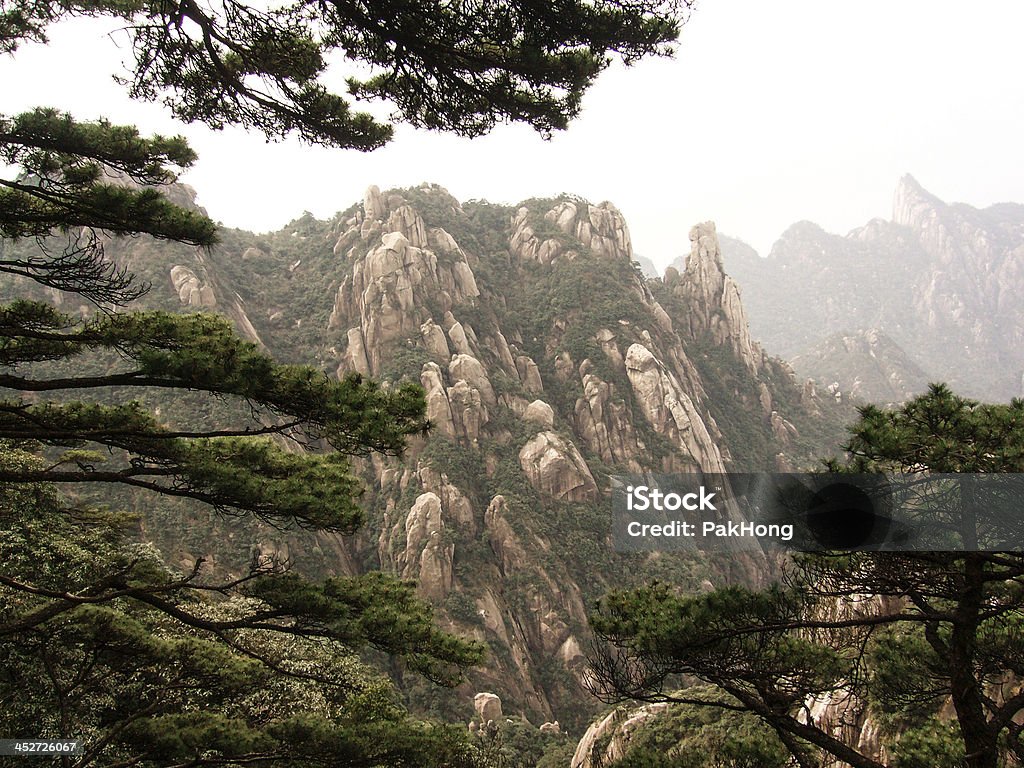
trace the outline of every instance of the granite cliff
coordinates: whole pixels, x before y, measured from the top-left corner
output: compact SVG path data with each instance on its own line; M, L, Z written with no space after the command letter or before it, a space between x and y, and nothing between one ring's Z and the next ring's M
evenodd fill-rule
M243 334L284 361L310 363L341 376L353 372L389 381L412 378L424 387L432 429L399 459L361 458L368 523L351 538L247 527L181 507L149 511L142 530L177 563L203 554L224 570L244 567L254 551L278 553L307 573L348 573L381 567L416 581L421 595L435 605L444 627L489 643L490 660L455 692L442 691L394 670L413 707L448 718L469 720L477 692L498 694L506 714L524 715L536 724L554 720L577 736L600 705L585 693L588 606L611 586L624 587L659 578L693 590L732 580L761 583L769 567L763 558L616 554L611 546L607 477L616 472L665 472L787 469L813 466L817 458L834 452L851 413L831 395L797 379L789 367L766 354L750 332L738 282L726 273L716 228L708 221L679 234L691 251L685 269L647 280L635 262L628 226L615 205L568 197L527 201L517 207L460 202L436 185L400 190L369 189L364 198L327 222L305 214L279 232L261 235L225 229L219 247L204 251L142 240L113 243L108 252L154 286L139 306L226 313ZM215 417L217 405L186 400L174 407L159 403L165 418Z

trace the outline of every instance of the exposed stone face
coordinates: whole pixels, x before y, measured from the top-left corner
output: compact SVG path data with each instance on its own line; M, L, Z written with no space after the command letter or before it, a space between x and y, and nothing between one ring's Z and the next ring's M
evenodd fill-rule
M523 416L524 420L537 424L548 431L553 428L554 420L554 412L550 405L541 400L534 400L527 408Z
M503 716L500 697L495 694L487 692L476 693L474 700L474 708L480 721L485 723L489 721L500 721Z
M770 422L773 435L780 445L788 445L791 440L799 436L799 433L794 425L781 417L777 411L772 411L770 415Z
M493 388L482 364L474 357L468 354L455 354L449 364L449 375L453 381L464 381L472 388L479 392L483 403L487 405L497 405L497 399Z
M426 399L426 416L440 434L452 439L458 434L447 391L445 387L442 373L438 365L434 363L428 363L423 366L420 381L425 391Z
M473 387L464 380L457 380L447 391L456 432L472 443L479 439L482 427L489 421L489 413L479 389Z
M471 346L467 335L461 323L456 322L448 328L448 335L451 340L453 349L456 354L472 356L474 352Z
M624 218L615 206L607 201L597 206L592 205L588 206L587 216L578 218L576 224L576 235L583 245L590 248L595 254L606 256L613 259L624 259L631 262L633 255L631 240Z
M534 361L528 355L518 355L515 360L515 366L525 390L532 393L543 393L543 384L538 367Z
M646 347L640 344L634 344L629 347L625 362L627 374L645 417L655 430L680 447L687 455L691 456L702 471L713 473L725 473L725 468L721 452L713 440L704 421L696 409L692 400L682 389L675 377Z
M366 191L363 204L365 220L381 220L386 213L386 209L384 201L380 191L376 185L372 185Z
M586 612L579 587L573 582L560 581L544 568L539 566L531 553L549 550L550 544L535 534L530 541L523 541L513 528L508 519L509 510L505 498L499 494L493 498L484 516L484 524L490 545L498 559L502 575L506 578L516 575L527 575L523 610L516 613L516 623L530 648L539 648L547 656L559 654L565 648L571 662L576 660L573 651L575 640L570 623L585 621ZM583 674L578 665L574 663L566 665L578 674Z
M452 588L452 562L455 544L445 541L445 525L442 516L441 499L434 493L428 492L420 495L404 519L395 525L404 525L406 548L395 556L395 565L403 577L417 580L418 592L428 599L443 600Z
M451 353L444 332L431 318L420 327L421 336L428 351L434 356L441 360L449 360Z
M625 220L616 207L608 202L595 205L567 201L560 203L544 214L544 218L567 234L573 235L596 256L631 261L633 257L631 240ZM510 251L522 261L533 261L548 265L559 258L575 258L578 254L564 245L558 238L540 238L529 223L530 210L523 207L513 216Z
M555 260L564 250L562 243L556 238L541 239L534 231L528 222L530 214L529 209L523 207L518 210L512 220L512 232L509 244L510 251L521 261L525 262L532 261L544 264L548 264Z
M591 725L578 744L571 762L571 768L600 768L623 758L638 727L666 711L670 705L666 703L653 703L631 710L623 706L618 707L601 720Z
M498 329L488 341L488 347L498 359L502 367L509 373L518 373L515 361L512 354L512 351L504 335Z
M202 282L193 270L182 265L175 265L170 271L170 280L181 303L190 307L210 309L216 307L217 303L212 286Z
M484 516L484 523L490 546L497 556L500 569L503 573L509 574L528 565L529 559L524 548L507 519L507 506L506 499L501 495L497 495L490 502Z
M346 352L344 368L365 375L370 375L370 367L366 353L362 332L359 328L350 328L347 333L348 346Z
M672 290L684 299L689 309L686 332L692 339L709 339L717 346L728 346L752 373L757 373L764 364L765 355L751 337L749 327L736 282L725 273L719 242L714 223L706 222L695 226L690 230L691 251L683 273L675 282Z
M423 326L432 322L431 308L439 307L443 316L456 304L479 297L479 289L465 255L451 236L443 230L427 230L420 215L400 197L392 196L386 201L375 187L371 187L364 200L365 218L341 234L336 245L364 242L365 256L355 257L351 275L344 280L338 290L328 325L329 329L355 327L361 331L370 371L375 375L380 372L383 352L389 342L419 334ZM442 350L441 340L428 325L429 342L434 350ZM445 259L441 265L431 245L444 249Z
M428 248L427 230L421 217L413 208L407 205L403 205L390 212L386 226L387 231L401 233L412 246L419 248Z
M547 497L565 501L591 501L597 498L597 487L588 467L576 447L552 431L541 431L521 449L519 456L521 466L534 488Z
M617 342L616 335L610 330L606 328L598 331L594 338L600 345L605 355L615 368L622 368L624 365L624 358Z
M639 472L641 468L637 460L641 454L627 404L616 392L614 385L604 381L594 374L588 372L582 376L584 395L577 400L574 413L576 430L588 448L608 464L622 464L632 472Z
M417 468L416 476L424 490L435 493L440 498L445 520L470 535L475 535L477 531L477 523L472 503L460 489L452 481L446 473L438 472L433 466L420 463Z
M266 346L250 319L246 310L245 305L236 292L233 300L229 301L226 307L222 307L222 309L234 323L238 329L242 337L256 344L265 350Z

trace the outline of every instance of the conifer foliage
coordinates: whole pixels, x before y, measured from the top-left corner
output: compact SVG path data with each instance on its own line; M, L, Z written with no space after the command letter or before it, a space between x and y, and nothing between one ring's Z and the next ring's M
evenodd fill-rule
M592 619L594 628L609 642L594 658L597 684L606 697L677 701L754 714L774 730L802 768L839 761L857 768L996 767L1024 762L1024 552L970 551L968 526L956 552L858 552L809 554L796 557L782 582L762 592L733 586L695 597L680 594L664 583L607 596ZM988 406L956 395L943 385L933 385L929 392L891 411L865 406L846 446L849 461L830 463L830 470L913 473L1021 472L1024 443L1024 401ZM939 515L962 521L971 516L969 476L937 498L923 498ZM694 678L710 685L714 695L695 696L672 688ZM862 737L870 717L877 740Z
M148 287L105 252L111 237L141 235L210 249L217 241L216 227L202 212L174 204L162 191L197 159L182 137L149 136L108 120L82 121L51 107L0 117L0 274L23 293L0 311L0 736L83 738L86 752L64 762L86 765L459 765L473 759L463 734L410 719L383 680L357 657L367 647L440 683L453 684L462 668L480 661L483 648L440 632L412 586L381 574L310 582L274 558L255 557L247 572L232 578L211 572L201 560L177 574L151 549L133 542L126 515L93 507L77 489L123 489L207 504L220 513L254 517L278 526L351 534L362 520L351 456L401 453L407 438L427 428L422 390L411 386L383 387L354 375L341 381L313 368L277 364L218 317L136 311ZM45 42L49 26L75 16L107 16L121 21L135 56L121 79L133 97L160 101L183 121L254 128L272 139L293 134L312 144L372 151L392 138L393 125L352 109L351 99L380 99L394 107L393 120L474 137L502 121L523 121L544 133L566 127L595 77L617 56L625 62L670 52L690 0L420 2L308 0L277 6L234 1L0 0L0 53L13 54L25 42ZM238 420L184 425L142 403L152 392L188 392L246 407ZM347 96L329 88L331 56L363 64L367 76L347 80ZM89 304L70 313L38 299L42 295L83 300Z

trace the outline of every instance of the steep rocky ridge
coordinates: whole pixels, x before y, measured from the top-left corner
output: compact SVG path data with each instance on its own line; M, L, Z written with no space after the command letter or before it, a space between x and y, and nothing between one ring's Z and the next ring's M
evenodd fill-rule
M978 398L1001 401L1021 395L1024 356L1024 205L1004 203L981 210L964 204L946 204L922 188L911 176L902 177L896 189L891 220L876 219L844 236L830 234L808 221L795 224L776 242L767 258L761 258L747 246L724 243L725 262L743 290L752 333L771 353L790 358L806 352L832 333L853 334L875 328L889 337L930 377L949 382L955 389ZM900 376L898 369L884 373Z
M385 568L415 580L447 628L489 642L491 659L451 695L395 671L414 706L451 718L468 719L476 691L500 694L505 713L524 714L536 723L557 720L577 734L598 705L583 693L588 604L607 590L659 578L695 590L705 581L763 580L767 563L756 559L615 554L611 547L607 481L610 473L751 470L807 466L835 449L850 413L834 398L798 381L787 366L767 356L749 332L738 285L725 271L715 227L706 222L679 236L691 252L686 268L661 282L637 273L626 219L610 202L595 205L578 198L534 199L515 207L459 202L437 185L403 190L369 189L364 199L326 222L305 214L279 232L258 236L228 229L211 252L140 240L117 244L111 250L154 286L141 304L180 311L217 311L229 314L242 332L284 361L310 363L340 375L354 372L393 381L408 377L424 386L432 429L399 459L359 460L366 485L367 526L351 539L249 528L186 509L188 536L170 510L153 512L145 531L179 562L203 553L225 568L242 567L253 549L280 552L302 569L317 573ZM217 417L216 406L195 404L195 418Z
M892 339L877 329L869 329L853 333L840 333L832 335L791 360L792 366L800 375L823 383L839 396L849 396L859 401L890 405L904 402L925 389L936 377L927 373Z

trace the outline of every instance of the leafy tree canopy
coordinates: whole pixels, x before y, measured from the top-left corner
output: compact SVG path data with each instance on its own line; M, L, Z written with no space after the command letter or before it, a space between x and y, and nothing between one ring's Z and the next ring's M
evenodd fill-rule
M992 768L1024 760L1024 687L1024 553L959 551L939 552L825 553L796 557L782 582L762 592L731 586L694 598L663 584L607 595L592 619L595 630L609 642L595 657L595 673L603 696L676 701L753 713L774 730L801 767L806 768L836 759L858 768L949 766ZM865 407L846 447L850 457L847 463L831 462L831 469L908 472L1019 472L1024 439L1024 402L984 406L938 386L894 411ZM683 674L712 685L714 698L671 692ZM860 735L867 716L879 725L885 753Z
M231 428L171 429L162 425L136 401L111 404L0 399L0 436L72 450L47 467L0 468L0 481L113 482L204 502L222 511L250 513L274 523L296 522L306 527L351 533L362 521L356 498L360 490L344 456L400 452L406 436L425 429L423 393L411 384L387 391L355 375L340 382L308 367L277 365L251 343L239 339L226 319L208 315L173 315L159 312L102 314L91 320L76 319L39 302L16 301L0 310L0 366L0 387L21 392L75 394L121 388L192 389L215 395L243 398L263 419ZM97 350L116 351L119 362L95 375L68 375L66 364ZM300 446L321 439L339 452L318 456L289 452L262 435L286 435ZM49 376L20 371L40 362L64 362ZM80 451L106 448L110 455L89 461Z

